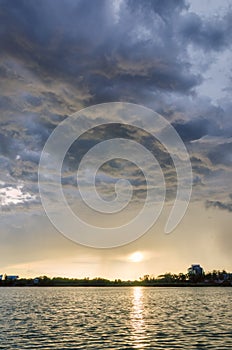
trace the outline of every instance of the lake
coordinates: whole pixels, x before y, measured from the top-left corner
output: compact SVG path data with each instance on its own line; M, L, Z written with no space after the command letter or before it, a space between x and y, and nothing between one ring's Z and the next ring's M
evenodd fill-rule
M220 350L232 349L232 288L200 288L130 287L86 288L76 287L13 288L0 288L0 349L63 349L187 349L211 349Z

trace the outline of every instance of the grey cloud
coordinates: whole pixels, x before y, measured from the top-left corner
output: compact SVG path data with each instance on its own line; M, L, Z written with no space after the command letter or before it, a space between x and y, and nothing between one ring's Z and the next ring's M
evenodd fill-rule
M232 212L232 201L226 202L219 201L207 200L205 204L207 209L210 208L215 208L228 211L228 212ZM230 198L231 200L231 197Z
M24 95L26 102L27 102L31 105L35 107L40 106L42 103L42 98L31 94L26 94Z
M180 24L180 29L181 33L187 42L195 45L202 48L206 51L211 50L219 51L224 49L232 43L231 38L231 23L232 13L228 12L222 19L217 16L213 18L208 19L202 18L194 13L189 13L184 16L182 21Z
M222 130L220 126L215 120L211 118L211 119L203 117L198 117L200 118L196 118L189 121L177 121L172 124L184 142L187 142L197 140L207 135L216 136L223 136L224 134L224 130Z
M175 14L188 9L188 4L183 0L178 0L174 1L170 0L158 0L154 1L152 0L148 0L145 2L143 2L139 0L129 0L129 4L133 7L137 6L141 8L141 10L147 9L149 12L151 9L160 16L165 19L166 17L168 18L174 16L175 16Z
M204 159L204 161L194 156L192 158L191 156L191 161L193 172L195 175L199 175L196 178L196 180L199 179L199 176L207 176L211 173L212 169L211 167L210 169L209 163L208 165Z
M76 1L36 2L14 1L10 3L1 0L1 21L5 26L0 35L2 50L22 60L38 74L42 77L54 77L69 81L81 88L88 86L93 102L111 101L117 99L122 99L134 93L134 100L144 88L150 90L179 91L184 94L188 93L201 82L200 76L190 72L186 56L179 44L178 40L172 31L174 21L178 20L179 13L186 7L183 1L178 1L174 4L168 0L168 7L159 1L153 2L125 2L117 24L113 20L113 12L111 3L103 0L97 2L87 1ZM137 27L146 32L150 32L149 39L145 36L140 39L139 29L136 34ZM160 16L165 18L160 26ZM146 10L146 17L142 12Z
M33 163L38 164L39 162L40 157L40 153L35 151L28 150L24 150L21 154L20 157L22 161L29 161Z
M222 140L232 135L232 128L224 124L224 118L228 110L213 106L209 100L201 100L194 92L194 88L202 82L200 70L193 72L185 44L190 42L199 48L222 50L228 42L229 15L221 20L220 25L215 26L218 20L211 19L207 20L187 12L188 6L186 2L181 0L173 1L169 0L143 1L132 0L122 2L117 19L110 1L60 1L10 1L0 0L0 45L5 61L0 60L0 74L3 80L4 93L0 101L2 111L1 122L0 148L5 168L13 178L31 182L37 182L37 167L41 150L52 131L70 112L88 104L120 100L146 104L153 107L168 118L187 145L208 136L219 136ZM171 159L157 142L152 143L148 135L143 135L131 129L121 127L117 129L108 127L86 135L71 147L64 162L64 185L75 185L75 180L70 172L75 170L79 161L85 152L102 139L113 137L131 138L141 142L144 146L150 148L159 161L166 176L168 192L174 194L176 177ZM230 165L230 146L214 146L201 157L202 149L198 147L193 163L195 184L204 184L205 178L211 174L214 165ZM131 166L131 179L138 188L142 184L138 175ZM117 171L121 164L111 164L110 172ZM20 156L20 162L15 162L16 154Z
M12 107L12 102L10 97L2 95L1 97L0 95L0 108L1 110L12 109L13 105Z
M210 160L213 164L221 165L230 166L232 165L232 144L230 141L229 143L219 144L221 145L216 145L213 149L208 152L208 156Z

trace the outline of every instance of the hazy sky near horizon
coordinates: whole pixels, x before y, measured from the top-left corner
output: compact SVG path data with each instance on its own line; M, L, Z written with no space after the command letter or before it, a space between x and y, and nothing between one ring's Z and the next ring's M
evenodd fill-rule
M63 275L77 277L137 278L146 274L157 275L166 272L184 272L191 263L201 263L206 270L224 268L232 271L231 253L232 243L231 229L232 211L232 101L232 0L203 0L199 1L169 0L64 0L14 1L0 0L0 197L1 209L0 232L0 273L17 274L24 276L48 275L53 276ZM38 166L41 153L47 139L56 126L70 115L86 107L96 104L114 101L129 102L149 107L166 118L180 135L190 155L193 171L193 191L189 208L183 220L171 235L164 235L163 231L176 189L176 180L171 161L157 142L153 141L150 147L160 163L166 177L167 201L161 216L155 225L141 238L125 246L111 249L97 249L81 246L66 239L52 226L42 207L38 190ZM139 140L145 145L149 144L150 138L139 131L121 127L101 129L85 134L78 144L74 145L64 163L63 185L67 199L72 202L76 187L75 169L83 154L103 137L125 137ZM144 180L141 173L131 165L116 161L103 167L99 176L101 195L112 196L112 184L117 179L126 175L135 187L134 204L122 220L127 219L144 199ZM142 252L142 261L135 263L131 257L134 252ZM83 209L82 216L89 220L90 214ZM102 221L92 213L91 220Z

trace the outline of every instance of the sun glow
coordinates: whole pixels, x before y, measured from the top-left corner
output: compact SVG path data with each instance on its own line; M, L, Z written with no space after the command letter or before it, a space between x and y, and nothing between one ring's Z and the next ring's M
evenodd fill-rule
M130 255L129 260L132 262L141 262L143 259L143 254L140 252L134 252L134 253Z

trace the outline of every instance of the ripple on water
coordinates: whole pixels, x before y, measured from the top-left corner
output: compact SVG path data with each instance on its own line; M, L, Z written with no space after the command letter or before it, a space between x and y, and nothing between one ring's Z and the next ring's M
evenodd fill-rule
M31 349L65 349L95 349L169 349L199 349L232 350L232 312L230 307L232 298L232 288L115 288L67 288L0 288L0 349Z

